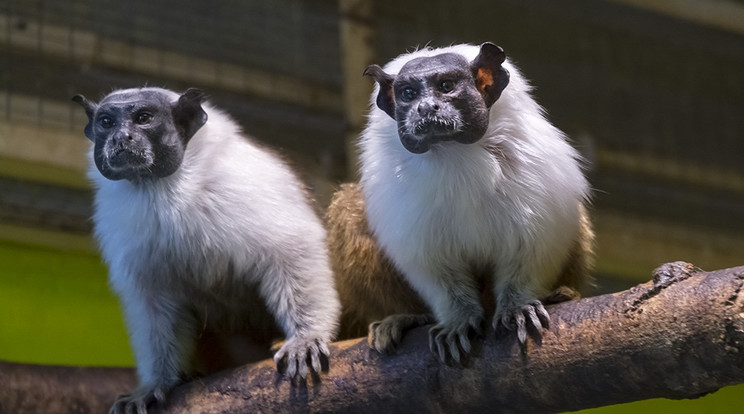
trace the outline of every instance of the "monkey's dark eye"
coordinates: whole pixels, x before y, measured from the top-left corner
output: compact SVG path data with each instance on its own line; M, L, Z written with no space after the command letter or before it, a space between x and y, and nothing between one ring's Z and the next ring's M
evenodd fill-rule
M135 121L136 123L141 125L149 123L152 119L152 115L146 112L141 112L143 113L140 113L136 116Z
M418 96L418 92L412 87L408 86L408 87L403 88L401 92L400 93L400 98L405 102L409 102L413 100Z
M107 116L104 116L99 119L99 123L102 127L107 129L113 127L114 123L113 119Z
M453 90L455 86L455 82L452 80L444 80L440 82L439 86L439 90L444 93L448 93L452 91Z

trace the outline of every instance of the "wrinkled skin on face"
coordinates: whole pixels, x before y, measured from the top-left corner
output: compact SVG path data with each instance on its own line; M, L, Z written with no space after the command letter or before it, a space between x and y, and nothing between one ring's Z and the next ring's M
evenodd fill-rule
M461 54L445 53L429 57L420 57L407 62L396 76L389 75L376 65L370 65L364 73L372 77L381 85L376 105L397 121L399 135L402 145L409 151L416 154L425 153L435 144L445 141L454 141L465 144L475 143L482 138L488 128L489 110L508 83L509 73L501 64L506 59L502 48L487 42L481 46L480 53L473 62L469 62Z
M85 128L85 134L94 144L94 162L103 176L111 180L127 179L133 181L149 178L165 177L174 173L181 165L188 141L207 122L207 115L200 106L204 98L202 91L190 89L174 101L172 96L159 89L143 89L119 91L109 94L99 103L91 102L81 95L77 95L72 99L84 107L89 120Z

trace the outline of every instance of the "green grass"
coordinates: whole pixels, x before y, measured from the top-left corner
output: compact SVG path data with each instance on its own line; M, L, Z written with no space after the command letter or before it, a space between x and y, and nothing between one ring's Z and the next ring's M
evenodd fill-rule
M677 400L661 399L654 399L579 411L576 413L585 414L664 414L668 413L681 414L734 414L742 412L744 405L744 385L726 387L712 394L696 399Z
M96 254L89 251L71 250L0 241L0 360L50 364L119 366L131 366L133 361L118 303L107 286L105 267ZM582 414L642 414L647 413L704 414L725 414L739 412L744 405L744 385L726 388L700 399L675 401L662 399L656 399L581 411Z
M76 251L65 251L19 244L0 242L0 359L12 361L52 364L83 365L128 366L134 364L118 303L108 288L105 267L95 253Z

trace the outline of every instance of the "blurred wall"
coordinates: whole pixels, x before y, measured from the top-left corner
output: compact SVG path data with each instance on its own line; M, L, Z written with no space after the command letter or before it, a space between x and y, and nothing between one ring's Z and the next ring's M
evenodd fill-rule
M684 259L710 269L742 264L744 245L744 75L744 3L733 1L599 1L525 2L516 0L426 1L311 0L198 2L194 1L102 1L0 0L0 238L43 243L54 239L45 235L69 235L86 247L90 228L90 189L83 173L88 143L81 131L86 122L83 111L68 99L79 92L95 100L115 88L146 84L180 90L192 85L205 89L215 104L229 111L253 136L284 151L302 169L322 204L326 202L337 183L353 177L356 164L353 140L363 123L371 82L360 74L368 63L381 63L416 47L492 41L501 45L536 87L535 94L553 122L566 132L589 161L588 175L595 190L593 212L598 235L600 288L607 291L648 279L651 269L662 262Z

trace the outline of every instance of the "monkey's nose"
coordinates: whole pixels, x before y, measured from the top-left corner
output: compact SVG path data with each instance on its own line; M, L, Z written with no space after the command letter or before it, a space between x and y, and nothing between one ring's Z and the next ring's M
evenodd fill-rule
M116 146L124 145L125 143L133 141L134 138L132 134L128 132L122 131L112 136L112 143Z
M427 101L423 101L418 105L417 110L418 114L422 116L432 112L437 112L440 108L439 104L435 102Z

